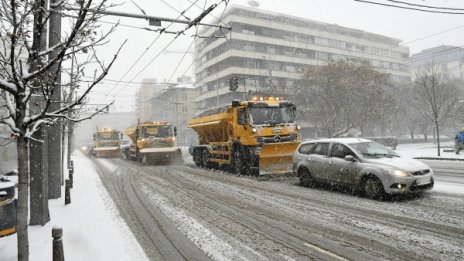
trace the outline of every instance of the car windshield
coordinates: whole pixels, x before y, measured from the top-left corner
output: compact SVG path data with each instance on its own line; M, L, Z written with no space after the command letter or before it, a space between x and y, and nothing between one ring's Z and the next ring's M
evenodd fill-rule
M371 158L392 157L399 157L399 155L390 149L386 147L383 145L373 142L365 142L361 143L354 143L350 144L351 147L358 152L364 157Z
M119 132L98 132L97 135L97 140L115 140L119 139Z
M250 107L250 120L252 124L259 125L267 125L265 124L273 125L289 123L295 122L295 112L293 106L286 106L282 107Z
M142 133L141 137L144 138L165 138L173 136L172 134L172 130L170 125L166 125L168 126L147 126L142 128Z

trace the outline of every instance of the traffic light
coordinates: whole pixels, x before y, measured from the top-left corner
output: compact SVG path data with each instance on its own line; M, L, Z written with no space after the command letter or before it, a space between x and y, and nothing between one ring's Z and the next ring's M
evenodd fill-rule
M229 79L229 90L232 91L236 91L238 88L238 78L236 77L231 77L233 78Z

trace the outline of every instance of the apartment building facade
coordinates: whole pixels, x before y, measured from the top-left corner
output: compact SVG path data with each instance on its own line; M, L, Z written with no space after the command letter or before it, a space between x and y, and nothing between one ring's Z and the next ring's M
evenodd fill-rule
M233 28L230 34L224 29L209 28L199 34L211 37L199 39L195 42L195 55L197 59L195 65L196 86L201 91L196 100L199 110L230 103L231 99L246 98L251 93L267 92L277 86L281 90L280 94L291 93L293 87L302 84L303 73L307 67L312 66L324 65L331 61L344 60L355 63L368 62L383 71L391 74L393 79L399 81L410 80L407 64L409 56L409 48L400 45L401 40L363 31L273 12L266 11L256 8L233 5L225 12L222 20ZM228 82L231 77L239 77L239 88L237 92L229 92ZM228 38L214 37L224 35Z
M411 77L414 79L419 74L427 67L433 66L435 71L443 77L443 79L457 79L464 80L464 48L455 46L446 45L442 45L427 49L426 49L417 54L413 54L410 61Z
M137 93L136 98L136 118L143 122L150 120L152 113L153 108L152 107L151 98L158 92L168 86L164 83L157 83L157 79L151 78L146 78L142 80L140 88Z

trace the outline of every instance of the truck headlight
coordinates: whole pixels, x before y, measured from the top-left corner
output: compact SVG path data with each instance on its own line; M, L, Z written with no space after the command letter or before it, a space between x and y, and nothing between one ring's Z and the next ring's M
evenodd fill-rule
M256 128L252 128L252 132L255 133L257 132L257 129Z
M392 175L396 176L397 177L406 177L410 176L410 173L400 170L394 169L389 169L388 172Z

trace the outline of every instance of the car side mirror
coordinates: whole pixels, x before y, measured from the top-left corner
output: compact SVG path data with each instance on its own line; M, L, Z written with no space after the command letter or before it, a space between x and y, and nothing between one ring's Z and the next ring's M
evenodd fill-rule
M174 127L174 136L177 136L177 129L178 128Z
M354 157L351 155L346 155L344 159L347 161L351 161L352 162L356 161Z

